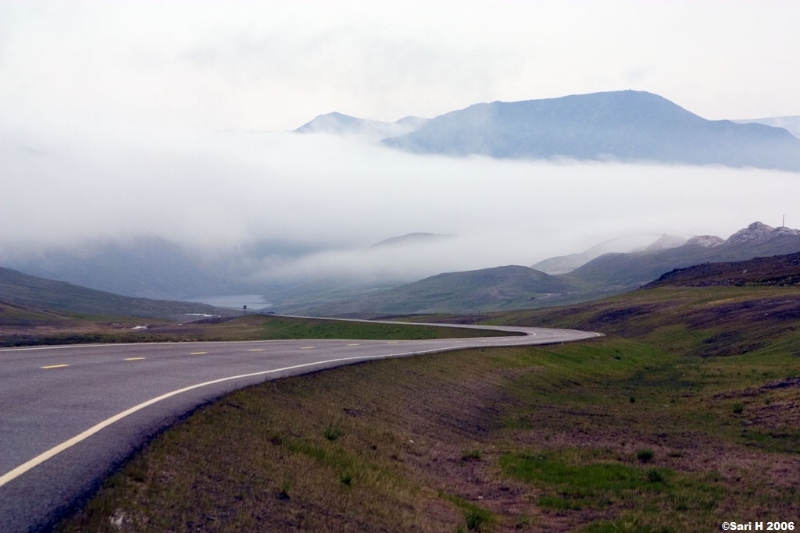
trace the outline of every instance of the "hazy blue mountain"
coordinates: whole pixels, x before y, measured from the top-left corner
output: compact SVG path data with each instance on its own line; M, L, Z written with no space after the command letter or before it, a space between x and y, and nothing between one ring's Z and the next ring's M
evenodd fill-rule
M751 119L735 120L735 122L743 124L756 123L785 129L796 137L800 138L800 116L783 116L781 117L770 117Z
M412 116L406 117L394 122L384 122L357 118L337 112L333 112L319 116L293 131L306 134L313 133L342 134L356 135L377 139L405 134L417 129L426 123L428 119Z
M786 130L761 124L740 124L726 120L708 121L655 94L636 91L617 91L529 101L481 103L433 118L415 131L382 140L386 145L413 152L462 156L476 154L500 158L558 159L641 161L696 165L724 165L734 167L751 167L800 171L800 141Z

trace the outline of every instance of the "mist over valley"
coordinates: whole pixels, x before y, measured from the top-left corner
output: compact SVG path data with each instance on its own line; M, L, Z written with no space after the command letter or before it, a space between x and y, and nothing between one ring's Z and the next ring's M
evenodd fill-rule
M111 132L100 128L70 134L3 131L0 148L6 164L0 252L3 265L34 275L130 296L191 300L259 294L265 303L343 300L416 281L445 272L462 272L508 265L533 265L550 258L580 253L608 240L648 246L665 234L684 240L698 234L729 235L755 219L775 223L792 209L787 200L800 192L799 173L765 169L601 161L514 159L462 154L457 156L409 153L382 145L375 134L363 135L364 125L348 119L343 127L313 129L313 133L162 130L156 138L135 130ZM633 251L634 246L586 251L589 260L606 251ZM572 257L573 267L542 268L558 275L581 265ZM429 121L406 121L406 127L424 129Z

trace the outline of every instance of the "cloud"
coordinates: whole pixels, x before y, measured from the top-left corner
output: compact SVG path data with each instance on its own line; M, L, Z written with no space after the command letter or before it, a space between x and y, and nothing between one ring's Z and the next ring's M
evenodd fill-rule
M0 157L4 163L3 194L0 198L0 250L80 246L84 242L156 236L213 254L239 255L254 278L268 279L349 274L353 276L415 278L440 272L513 264L530 264L550 256L580 251L610 238L637 233L716 234L725 237L756 219L776 226L786 213L788 225L798 225L800 214L790 199L800 196L798 175L759 170L564 162L560 163L412 155L350 138L284 133L198 132L187 130L124 130L114 127L41 135L14 128L0 131ZM446 242L364 251L371 243L412 232L430 232L457 236Z

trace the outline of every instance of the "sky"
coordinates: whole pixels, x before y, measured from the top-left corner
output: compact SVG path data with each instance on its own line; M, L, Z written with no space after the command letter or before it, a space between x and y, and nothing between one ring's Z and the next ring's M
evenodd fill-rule
M430 117L479 102L534 99L631 88L656 93L709 120L800 115L799 31L800 3L787 1L365 1L1 1L0 11L0 254L19 247L78 246L87 241L155 235L191 246L232 249L258 241L298 242L316 252L263 266L277 273L320 268L348 270L366 259L350 252L383 239L412 232L458 234L460 245L429 252L421 267L419 257L383 258L375 268L412 269L421 273L514 263L527 265L551 255L579 251L603 240L640 232L727 235L757 219L776 227L787 213L787 226L800 227L800 213L792 211L800 194L797 175L771 171L620 165L609 163L547 163L407 155L358 140L285 134L321 114L334 111L389 122L410 115Z
M288 130L331 110L377 120L394 120L408 115L433 116L478 102L523 100L611 90L632 89L653 91L708 119L800 115L800 71L796 68L800 37L796 29L800 5L793 1L690 0L452 1L206 1L202 0L34 1L0 1L0 97L3 119L79 122L106 121L140 124L165 124L205 129Z

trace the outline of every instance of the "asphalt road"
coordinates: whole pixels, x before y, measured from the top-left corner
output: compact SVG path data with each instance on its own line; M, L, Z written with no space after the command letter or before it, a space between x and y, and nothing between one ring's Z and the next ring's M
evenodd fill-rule
M108 475L141 446L195 408L236 389L269 380L368 360L483 346L508 346L558 343L595 337L599 334L568 330L505 327L496 329L525 332L525 336L409 341L310 340L96 345L79 345L10 349L0 349L0 531L8 533L48 530L58 518L82 505Z

